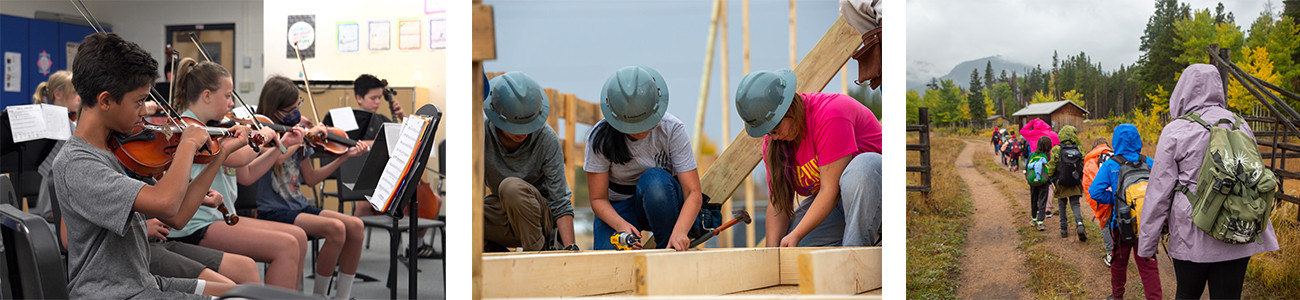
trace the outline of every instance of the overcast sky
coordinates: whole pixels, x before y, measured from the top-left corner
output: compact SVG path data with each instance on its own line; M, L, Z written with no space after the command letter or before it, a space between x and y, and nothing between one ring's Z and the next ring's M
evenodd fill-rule
M1148 19L1155 12L1154 1L1112 0L1070 1L1014 0L967 1L960 0L907 0L907 16L908 78L924 80L945 75L959 62L996 55L1031 66L1040 64L1050 68L1053 50L1057 50L1062 58L1084 51L1095 63L1099 61L1106 70L1115 70L1121 65L1132 65L1140 57L1139 44ZM1259 15L1268 0L1223 0L1226 10L1233 12L1237 23L1244 32ZM1213 9L1220 1L1206 0L1182 0L1194 9ZM1276 10L1280 10L1281 0L1272 2Z
M693 129L701 82L712 1L692 0L484 0L494 7L498 59L484 63L487 72L524 71L545 87L573 94L584 100L597 103L604 81L620 67L632 65L650 66L660 72L669 86L670 102L668 110ZM752 71L788 68L788 30L789 2L760 0L750 2L751 58ZM838 17L838 3L833 0L799 1L797 9L797 52L801 59ZM729 12L730 94L734 96L734 92L744 74L742 68L741 1L730 1ZM720 56L715 56L705 131L716 143L721 133L720 110ZM731 103L732 111L730 139L743 129ZM841 92L838 77L824 91ZM850 68L851 79L856 77L856 66ZM585 129L579 127L581 138L585 139Z

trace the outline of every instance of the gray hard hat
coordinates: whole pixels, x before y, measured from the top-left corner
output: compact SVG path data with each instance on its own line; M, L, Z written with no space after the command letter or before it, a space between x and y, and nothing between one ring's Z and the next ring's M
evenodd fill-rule
M668 105L668 88L662 76L655 70L647 67L637 66L627 66L620 69L605 82L600 101L602 112L606 122L621 132L631 134L646 132L655 126L662 119Z
M761 137L772 131L780 122L787 112L793 100L796 88L796 76L790 69L781 69L774 71L759 71L748 74L740 81L735 100L737 112L745 124L746 132L752 137Z
M506 132L519 135L532 133L545 125L549 112L549 102L540 85L529 76L522 72L514 71L496 77L490 80L491 89L484 101L483 110L488 120L496 127Z

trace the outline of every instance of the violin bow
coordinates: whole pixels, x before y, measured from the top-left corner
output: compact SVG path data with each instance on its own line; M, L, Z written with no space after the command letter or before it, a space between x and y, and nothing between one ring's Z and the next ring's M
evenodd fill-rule
M317 111L316 106L314 102L314 96L310 89L310 85L306 69L305 68L305 63L303 58L298 47L298 43L296 40L293 45L293 48L298 59L302 73L304 84L312 110L314 118L314 123L319 124L319 115Z
M151 100L156 103L167 113L169 121L175 126L179 128L184 128L184 123L180 122L180 114L168 102L159 100L161 94L151 85L148 95ZM81 0L69 0L96 33L108 33L102 25L93 15Z

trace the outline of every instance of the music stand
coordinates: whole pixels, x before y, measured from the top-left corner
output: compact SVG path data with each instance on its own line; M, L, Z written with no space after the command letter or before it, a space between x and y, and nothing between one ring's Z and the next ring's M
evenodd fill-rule
M416 111L416 115L428 118L428 125L411 158L411 171L404 175L394 189L394 199L387 209L380 212L391 217L394 228L399 228L398 223L403 216L402 204L409 205L410 212L418 212L418 201L414 201L418 185L424 173L428 158L434 148L434 136L440 124L442 112L436 105L426 104ZM379 152L370 154L356 179L353 189L372 189L376 187L390 155L386 145L386 136L381 130L372 146L372 152L379 148ZM417 264L413 263L408 269L408 296L413 298L417 295L418 271ZM418 239L418 214L409 217L408 238L412 244ZM396 247L390 247L390 267L397 265L397 251ZM416 248L407 246L407 254L410 259L416 259ZM390 289L390 298L396 298L395 282L394 287ZM444 276L446 258L444 256ZM376 174L371 177L365 174Z

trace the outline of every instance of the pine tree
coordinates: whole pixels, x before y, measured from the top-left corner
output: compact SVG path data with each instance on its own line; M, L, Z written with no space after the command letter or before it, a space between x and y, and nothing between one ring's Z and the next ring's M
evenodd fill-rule
M986 111L984 107L985 101L983 94L983 88L978 69L973 69L971 75L970 88L968 96L968 101L970 116L970 120L977 122L981 122L985 120L986 116Z
M1190 7L1186 4L1181 4L1176 0L1157 0L1155 5L1156 11L1149 19L1140 41L1139 50L1143 52L1139 62L1138 77L1142 87L1141 94L1148 94L1155 90L1157 86L1163 86L1170 89L1174 84L1175 74L1185 68L1187 64L1181 64L1173 60L1177 55L1174 28L1174 23L1178 20L1186 18L1190 15Z

